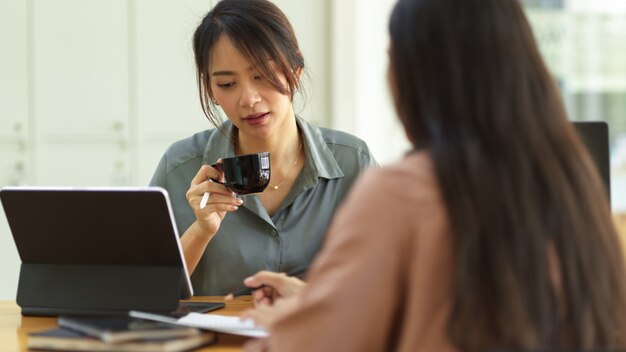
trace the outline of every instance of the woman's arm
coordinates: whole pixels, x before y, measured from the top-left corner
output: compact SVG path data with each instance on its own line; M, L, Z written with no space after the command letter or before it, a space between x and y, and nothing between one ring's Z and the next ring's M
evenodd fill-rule
M191 275L199 262L208 244L217 232L220 226L221 222L228 212L237 210L238 206L242 204L242 200L238 198L229 190L224 185L210 181L211 178L218 179L222 176L219 171L209 165L203 165L193 179L186 195L189 205L194 213L196 220L185 232L181 238L181 243L189 273ZM208 200L203 208L201 205L202 198L205 193L209 194Z
M393 323L394 314L398 307L402 286L402 276L405 269L408 250L402 239L407 237L392 228L394 224L407 224L402 199L395 199L386 186L381 187L378 178L381 170L374 170L357 183L339 212L329 231L326 244L316 261L307 279L309 283L302 293L282 304L278 301L275 307L262 307L258 311L249 313L253 317L256 313L258 322L268 324L272 335L266 341L272 351L322 351L326 350L349 351L386 350L387 335Z

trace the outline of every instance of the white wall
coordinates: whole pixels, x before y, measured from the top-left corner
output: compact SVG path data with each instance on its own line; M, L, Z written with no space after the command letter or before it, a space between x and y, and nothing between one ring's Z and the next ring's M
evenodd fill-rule
M387 53L388 45L388 21L394 0L344 0L332 2L333 30L332 63L332 78L330 82L333 93L332 116L331 127L338 129L348 131L362 138L368 143L379 163L385 164L399 159L410 147L395 113L389 93L386 76L388 59Z

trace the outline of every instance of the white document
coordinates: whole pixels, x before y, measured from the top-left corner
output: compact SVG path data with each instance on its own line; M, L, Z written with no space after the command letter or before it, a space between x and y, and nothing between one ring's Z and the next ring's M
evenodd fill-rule
M193 327L201 329L232 334L237 335L253 337L265 337L269 335L267 331L263 328L255 325L251 319L242 320L238 317L213 314L190 313L181 318L174 318L152 313L136 311L130 311L130 316L143 319L157 321L184 326Z

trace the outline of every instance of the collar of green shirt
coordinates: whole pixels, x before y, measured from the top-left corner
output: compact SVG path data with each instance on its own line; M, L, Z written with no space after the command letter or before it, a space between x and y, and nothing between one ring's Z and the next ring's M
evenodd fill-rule
M305 167L306 172L316 178L320 177L330 179L343 177L344 175L333 154L328 147L320 130L300 117L296 117L297 124L302 134L306 156L308 161ZM223 123L221 127L213 132L208 141L203 158L203 164L213 164L220 158L235 156L234 146L231 137L235 126L228 120Z

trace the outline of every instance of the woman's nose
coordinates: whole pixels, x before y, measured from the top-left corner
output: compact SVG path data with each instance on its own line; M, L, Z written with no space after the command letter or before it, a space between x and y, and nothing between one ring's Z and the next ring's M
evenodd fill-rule
M240 99L240 106L247 108L251 108L257 103L261 101L261 98L257 90L252 85L248 84L249 85L244 85L242 91Z

